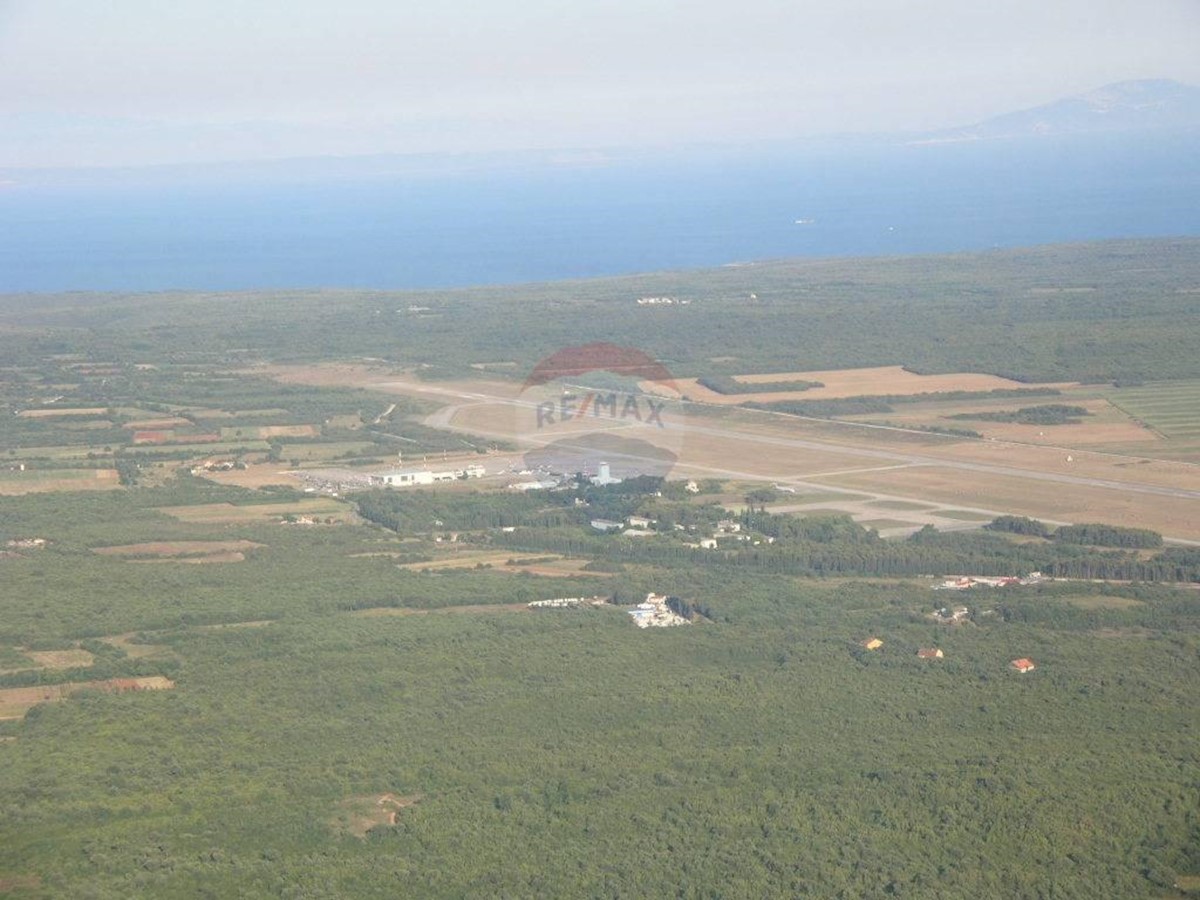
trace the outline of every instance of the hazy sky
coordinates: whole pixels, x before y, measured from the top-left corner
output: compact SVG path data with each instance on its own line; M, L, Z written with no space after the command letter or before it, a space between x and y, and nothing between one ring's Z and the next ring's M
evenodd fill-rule
M752 0L477 0L473 3L349 0L0 0L0 165L88 165L385 152L429 152L752 140L845 131L909 130L958 125L1125 79L1160 77L1200 84L1200 0Z

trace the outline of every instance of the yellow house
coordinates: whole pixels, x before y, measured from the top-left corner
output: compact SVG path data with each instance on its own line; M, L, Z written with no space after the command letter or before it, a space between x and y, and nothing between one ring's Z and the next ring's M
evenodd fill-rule
M871 637L861 643L863 647L869 650L876 650L883 646L883 641L876 637Z

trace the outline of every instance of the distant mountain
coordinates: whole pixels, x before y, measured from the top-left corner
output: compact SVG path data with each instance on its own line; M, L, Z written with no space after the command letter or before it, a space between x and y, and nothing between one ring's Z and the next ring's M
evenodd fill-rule
M1200 132L1200 88L1169 80L1138 80L1114 83L1086 93L1062 99L1048 104L995 117L970 126L942 131L923 136L916 143L962 142L1053 135L1150 132L1169 133Z

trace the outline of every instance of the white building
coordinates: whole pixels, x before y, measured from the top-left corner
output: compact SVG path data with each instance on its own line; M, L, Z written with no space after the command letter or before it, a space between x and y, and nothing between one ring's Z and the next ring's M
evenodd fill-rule
M394 470L394 471L376 474L371 476L372 483L388 486L402 486L425 485L433 484L435 480L434 473L428 470Z

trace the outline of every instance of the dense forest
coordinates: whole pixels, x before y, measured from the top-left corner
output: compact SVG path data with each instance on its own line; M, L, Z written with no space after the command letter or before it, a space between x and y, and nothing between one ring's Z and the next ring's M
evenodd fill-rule
M782 373L870 365L905 365L919 372L986 372L1026 381L1124 382L1200 377L1192 336L1200 330L1200 311L1187 290L1200 281L1200 256L1195 238L1105 242L929 257L783 261L737 267L533 285L437 291L258 292L249 298L238 294L68 295L39 297L36 305L18 294L0 298L0 356L11 365L37 365L54 354L83 353L92 359L182 363L374 357L410 365L424 364L428 377L476 374L469 364L511 361L519 373L561 348L599 340L639 348L665 363L676 376L733 375L750 370ZM687 306L638 307L635 299L648 293L692 298Z

